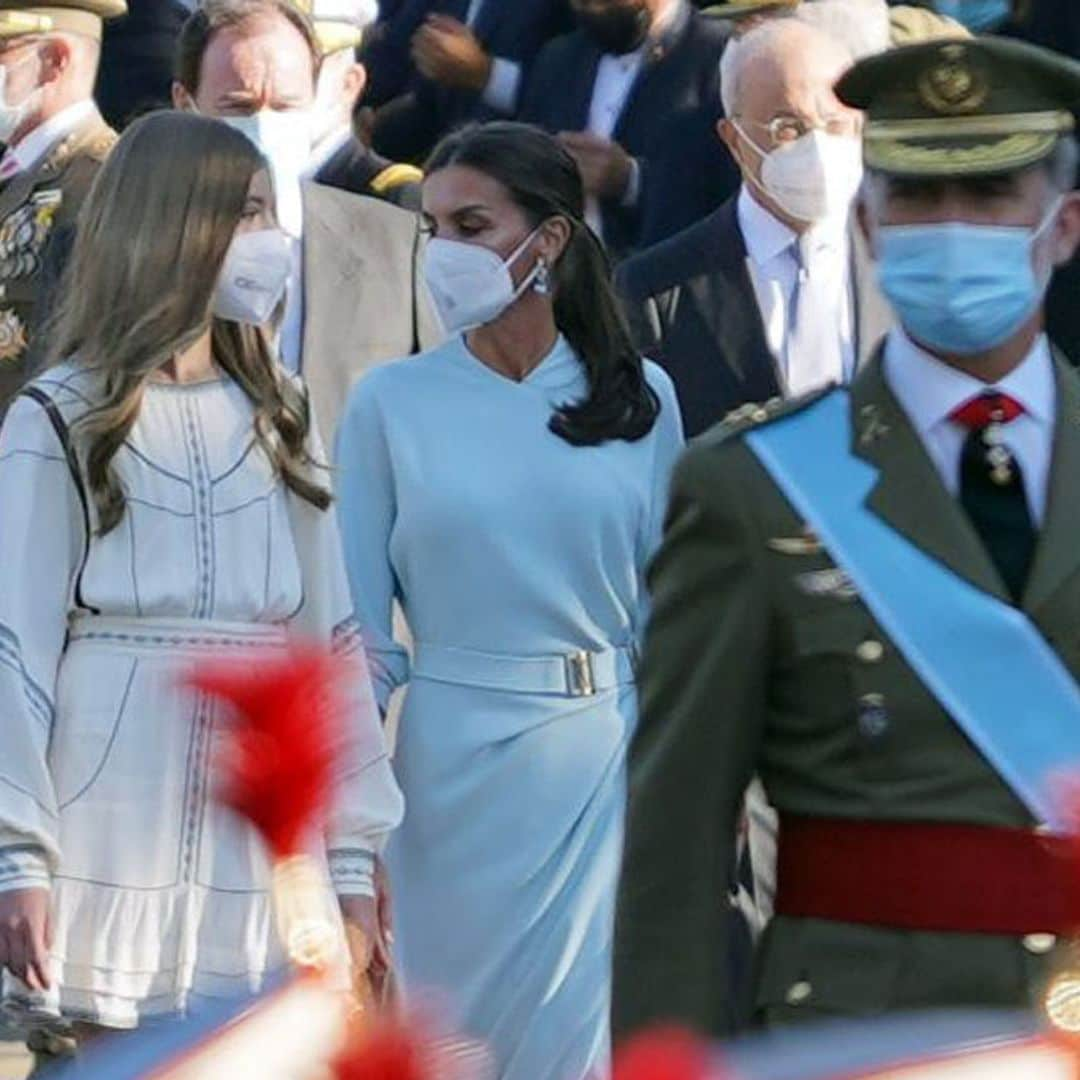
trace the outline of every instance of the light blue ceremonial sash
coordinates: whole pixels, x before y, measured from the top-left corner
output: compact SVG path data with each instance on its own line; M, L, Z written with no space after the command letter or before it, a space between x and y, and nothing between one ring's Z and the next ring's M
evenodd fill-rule
M858 590L864 602L921 680L1038 820L1058 830L1065 827L1056 783L1063 774L1080 775L1080 688L1026 614L975 587L914 545L864 505L879 472L851 452L850 402L847 391L836 390L805 408L748 433L745 441Z

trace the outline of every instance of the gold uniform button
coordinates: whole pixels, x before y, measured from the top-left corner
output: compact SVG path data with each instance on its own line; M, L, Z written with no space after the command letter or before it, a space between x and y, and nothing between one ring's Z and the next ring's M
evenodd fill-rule
M885 647L880 641L869 639L860 643L856 649L856 656L859 661L866 664L874 664L878 663L883 659L885 652Z
M1025 950L1033 955L1044 955L1049 953L1056 947L1057 939L1055 935L1047 933L1036 933L1025 936L1022 940L1022 944Z
M809 1000L813 992L811 983L807 981L798 981L789 988L786 995L786 1002L790 1005L799 1005L804 1003Z

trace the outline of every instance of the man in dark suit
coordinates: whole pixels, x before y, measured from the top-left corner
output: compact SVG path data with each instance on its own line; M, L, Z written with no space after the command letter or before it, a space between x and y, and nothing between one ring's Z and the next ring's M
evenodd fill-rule
M356 194L379 198L411 210L419 209L422 172L414 166L390 161L380 156L358 138L354 126L354 114L365 89L368 71L357 59L357 49L378 10L373 0L354 0L350 3L315 1L311 4L300 3L311 16L322 55L313 112L313 147L306 175L318 183Z
M722 23L702 16L685 0L571 0L580 27L547 45L536 61L518 117L559 134L581 169L588 195L588 219L617 259L651 241L663 239L714 210L735 187L738 176L724 149L716 141L712 128L721 113L719 62L728 33Z
M763 24L730 44L722 62L728 118L719 123L720 132L739 162L744 180L740 193L700 223L623 263L617 274L639 349L665 366L676 386L688 435L698 434L741 405L807 390L830 381L847 381L890 325L887 308L878 293L868 257L850 225L850 206L860 180L858 114L843 107L830 88L851 59L844 49L795 17Z
M545 42L571 26L565 0L400 0L382 19L362 57L373 78L369 101L376 109L372 144L377 152L393 160L420 162L444 133L465 122L486 120L513 115L530 65Z

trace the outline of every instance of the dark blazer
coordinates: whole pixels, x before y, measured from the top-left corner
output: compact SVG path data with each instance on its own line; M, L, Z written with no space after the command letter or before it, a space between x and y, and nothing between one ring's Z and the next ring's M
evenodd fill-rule
M719 80L719 60L728 36L720 20L704 17L684 3L676 19L650 51L614 130L614 139L639 161L642 171L642 192L637 207L627 208L614 200L602 205L605 242L617 258L645 244L665 238L705 216L731 194L739 182L735 166L719 142L714 126L722 114ZM554 132L585 130L602 52L584 32L579 30L547 44L535 63L519 112L519 118Z
M171 88L175 50L180 31L189 13L179 0L128 0L128 15L106 22L103 33L101 60L95 94L100 109L109 125L119 130L138 115L151 109L171 107Z
M349 140L323 164L313 178L318 183L352 193L379 198L415 212L420 206L420 174L412 166L398 166L377 154L354 137ZM395 172L409 170L414 176L406 180L388 182Z
M411 39L430 13L450 14L464 23L469 0L402 0L390 16L384 18L362 56L373 78L365 102L379 108L373 139L374 150L392 160L420 162L444 133L466 122L491 120L498 115L477 94L440 87L418 75L410 56ZM489 54L523 65L522 87L531 64L545 42L569 29L572 24L566 0L485 0L472 30Z
M616 278L639 350L662 365L675 382L687 435L696 436L745 403L766 401L782 393L776 362L769 348L754 289L746 264L747 250L737 217L735 196L707 218L674 237L625 261L618 269ZM867 358L892 323L890 310L878 291L869 258L857 233L853 241L856 348L860 364Z

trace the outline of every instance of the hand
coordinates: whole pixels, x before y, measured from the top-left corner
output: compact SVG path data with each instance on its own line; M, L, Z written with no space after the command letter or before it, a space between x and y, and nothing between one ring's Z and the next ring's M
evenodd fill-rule
M586 193L596 198L611 199L623 199L631 178L633 159L617 142L586 132L560 132L558 139L575 160L581 173Z
M0 893L0 969L6 968L32 990L41 991L49 989L51 984L48 968L48 952L52 942L50 918L50 891L42 888L27 888Z
M355 972L368 975L377 994L389 976L392 962L391 955L392 936L389 930L389 898L385 875L381 868L381 863L377 863L376 874L377 897L353 896L339 898Z
M431 15L412 39L412 59L423 76L443 86L468 90L479 93L486 88L492 68L492 60L469 28L454 18L443 15Z

